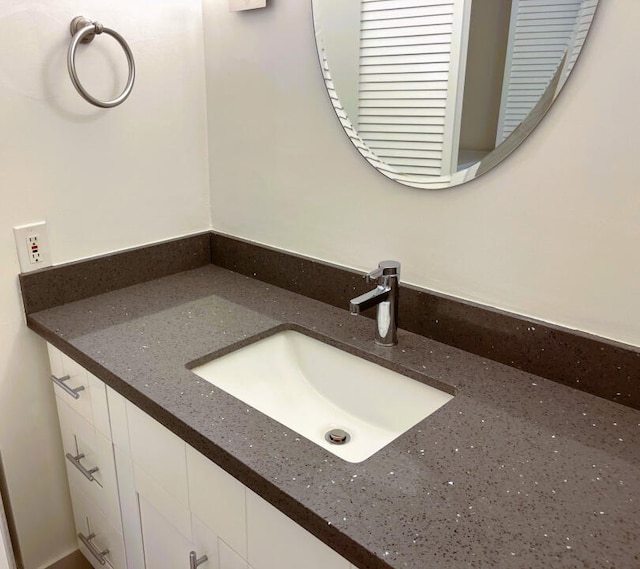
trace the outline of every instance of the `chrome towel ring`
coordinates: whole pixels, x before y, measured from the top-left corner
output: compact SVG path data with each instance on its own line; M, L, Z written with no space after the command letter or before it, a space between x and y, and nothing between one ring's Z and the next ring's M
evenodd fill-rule
M105 27L101 24L87 19L82 16L78 16L72 20L70 27L72 38L67 57L67 65L73 85L81 96L90 103L101 108L111 108L119 105L127 99L131 92L135 81L135 65L133 55L129 46L122 36L113 30ZM102 34L103 32L111 36L120 44L124 51L129 65L129 73L127 83L121 95L110 101L100 101L88 93L80 82L76 69L75 59L77 47L81 43L90 43L96 35Z

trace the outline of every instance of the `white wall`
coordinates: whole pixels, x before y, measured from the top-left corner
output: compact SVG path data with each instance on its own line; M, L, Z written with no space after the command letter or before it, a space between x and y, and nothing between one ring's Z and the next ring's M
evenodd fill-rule
M19 270L11 227L39 220L47 220L54 264L207 229L210 225L206 130L206 119L201 0L86 0L80 4L69 0L1 0L0 5L0 445L27 569L42 567L75 548L52 392L43 342L24 326L17 280ZM69 21L78 14L90 17L121 33L129 42L135 54L139 76L131 98L120 107L105 111L90 106L74 91L65 68ZM104 35L77 54L81 77L94 93L107 97L115 96L126 79L126 60L112 40Z
M640 81L640 65L635 57L640 3L627 0L604 0L601 5L585 49L571 80L544 122L510 159L483 177L457 189L431 192L404 188L379 175L361 159L343 133L325 93L315 53L310 1L279 0L251 13L227 13L225 2L204 0L213 227L220 231L358 269L372 269L381 258L397 258L403 262L403 280L423 287L640 346L639 244L640 178L637 154L640 143L640 108L636 91Z

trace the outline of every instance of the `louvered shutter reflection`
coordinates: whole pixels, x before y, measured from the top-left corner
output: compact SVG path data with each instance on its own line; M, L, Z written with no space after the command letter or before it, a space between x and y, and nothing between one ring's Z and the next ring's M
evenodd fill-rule
M427 179L450 174L455 171L458 149L460 108L457 91L458 85L462 86L465 57L459 58L460 51L466 48L466 33L462 33L465 3L451 0L362 0L360 55L359 101L358 131L361 137L380 159L406 174Z
M562 88L573 68L586 39L587 34L593 20L598 2L598 0L583 0L578 15L572 39L570 42L564 67L556 92L557 93Z
M503 142L527 116L543 95L557 71L574 36L576 19L582 4L581 0L513 0L510 29L505 68L500 114L496 142L496 146Z

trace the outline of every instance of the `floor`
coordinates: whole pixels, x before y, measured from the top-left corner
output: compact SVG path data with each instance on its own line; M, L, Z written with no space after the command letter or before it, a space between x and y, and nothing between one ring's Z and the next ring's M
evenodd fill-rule
M48 569L92 569L91 565L86 559L79 551L75 551L75 552L57 562L49 567Z

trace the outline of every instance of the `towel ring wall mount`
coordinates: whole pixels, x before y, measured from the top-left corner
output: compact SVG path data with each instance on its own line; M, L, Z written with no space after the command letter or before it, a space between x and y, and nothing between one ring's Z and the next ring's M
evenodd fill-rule
M111 108L119 105L126 100L132 91L135 79L135 64L132 52L129 46L122 36L113 30L103 26L98 22L94 22L82 16L78 16L71 21L70 28L72 39L68 52L67 64L72 83L80 95L91 104L103 108ZM77 48L80 43L90 43L98 35L104 33L111 36L120 44L124 51L128 62L129 72L127 83L122 93L116 98L110 101L101 101L88 93L81 83L77 73L75 59Z

